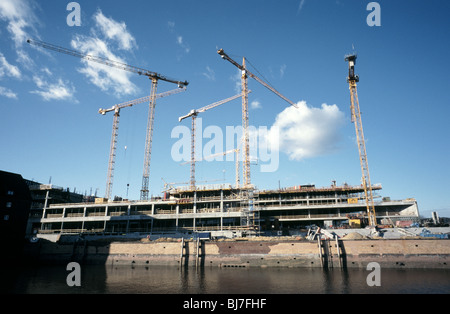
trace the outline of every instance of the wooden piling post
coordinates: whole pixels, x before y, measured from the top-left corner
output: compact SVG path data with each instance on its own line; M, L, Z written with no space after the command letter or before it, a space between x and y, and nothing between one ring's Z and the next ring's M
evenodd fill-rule
M323 267L322 249L321 241L320 236L319 234L318 241L319 257L320 258L321 266Z

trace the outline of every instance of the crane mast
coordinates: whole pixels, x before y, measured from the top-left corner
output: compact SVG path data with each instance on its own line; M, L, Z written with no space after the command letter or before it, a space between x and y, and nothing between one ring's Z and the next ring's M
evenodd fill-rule
M152 83L151 88L148 117L147 122L147 127L145 147L144 162L143 170L142 185L140 193L140 200L148 200L149 188L149 179L150 167L151 153L152 143L153 127L154 123L156 99L155 97L157 88L158 80L155 78L151 78Z
M114 105L114 106L108 109L104 109L100 108L98 111L100 114L104 115L108 112L114 111L114 115L110 148L107 177L106 189L105 198L110 199L112 191L115 163L115 159L117 146L118 128L119 124L120 110L124 108L130 107L137 104L149 101L150 96L146 96L137 99ZM162 93L156 95L156 98L160 98L178 93L187 90L184 88L179 88Z
M177 84L179 88L188 86L188 81L181 81L166 77L158 73L117 61L82 53L77 51L36 40L32 39L26 39L29 44L80 58L89 61L94 62L116 68L126 71L149 77L152 83L150 97L146 139L142 185L141 192L141 200L148 200L149 184L149 175L153 126L155 110L155 98L158 80L162 80L171 83Z
M363 130L361 115L357 91L357 82L359 82L359 78L355 73L354 68L357 56L355 55L347 55L344 60L349 62L349 74L347 81L349 84L351 104L350 105L352 122L355 124L355 128L362 174L362 182L365 195L365 199L368 217L369 226L376 226L376 217L374 204L372 187L370 179L369 169L366 149Z
M120 109L116 107L113 120L112 134L111 138L109 158L108 165L107 179L106 188L105 198L110 199L112 190L115 164L115 160L117 145L118 128L120 113Z
M245 57L243 57L242 71L241 75L242 95L243 93L242 102L242 114L243 138L243 174L244 188L250 188L251 186L250 162L249 133L248 126L249 128L248 111L248 78L246 70Z
M191 125L191 159L190 164L191 162L190 181L190 188L195 189L195 145L196 120L198 113L201 113L218 106L226 103L235 99L243 96L243 93L241 93L228 98L208 105L196 110L191 110L187 115L179 117L179 122L186 118L190 117L192 118Z
M242 65L237 62L230 57L225 53L223 49L219 49L217 52L221 57L223 59L228 61L235 66L242 72L241 76L242 94L242 116L243 138L243 188L251 188L250 162L249 149L249 133L248 128L249 124L248 117L248 76L254 79L258 82L294 107L298 107L296 104L280 93L274 88L262 80L257 76L248 70L246 66L246 60L244 56L243 60Z

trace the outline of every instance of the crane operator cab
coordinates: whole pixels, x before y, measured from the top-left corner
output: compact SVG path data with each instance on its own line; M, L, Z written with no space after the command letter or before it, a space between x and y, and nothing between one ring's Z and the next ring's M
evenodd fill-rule
M354 67L356 62L356 58L357 58L356 54L354 55L349 55L345 56L345 61L348 61L349 63L349 75L347 79L348 82L351 81L359 82L359 78L357 74L356 76L354 72Z

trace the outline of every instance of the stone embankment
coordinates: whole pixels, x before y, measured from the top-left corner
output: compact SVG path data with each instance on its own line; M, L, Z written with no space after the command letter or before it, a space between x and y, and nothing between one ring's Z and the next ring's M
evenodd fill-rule
M414 237L399 239L370 239L359 233L349 233L341 238L307 240L299 236L287 237L263 237L219 240L215 241L203 240L189 240L170 238L163 238L151 241L145 238L140 240L90 240L82 239L73 243L53 242L41 239L35 243L30 243L25 250L28 261L44 263L67 263L73 261L83 263L113 265L159 265L209 267L345 267L365 268L369 262L378 262L382 267L397 268L450 268L450 240Z

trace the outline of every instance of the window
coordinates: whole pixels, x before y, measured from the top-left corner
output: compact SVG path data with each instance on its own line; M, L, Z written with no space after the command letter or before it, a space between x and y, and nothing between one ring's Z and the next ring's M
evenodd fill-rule
M9 215L4 215L4 219L5 221L9 220Z
M12 206L12 202L6 202L6 208L11 208Z
M10 190L8 190L7 193L7 195L11 195L10 196L14 195L14 191Z

